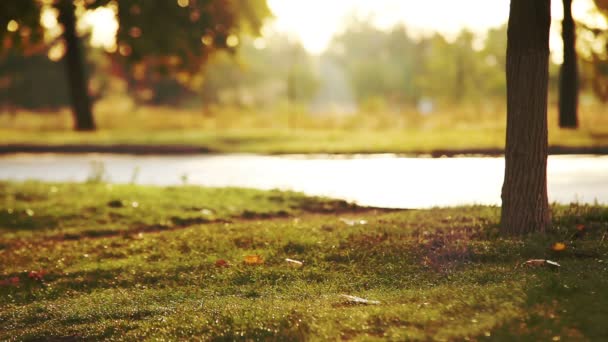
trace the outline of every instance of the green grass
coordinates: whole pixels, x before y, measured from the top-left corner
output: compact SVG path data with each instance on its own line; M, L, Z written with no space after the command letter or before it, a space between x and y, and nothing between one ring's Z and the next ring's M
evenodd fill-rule
M345 130L305 130L293 132L286 130L233 130L216 132L200 130L172 130L153 132L146 134L127 130L111 131L100 131L92 133L77 133L68 131L36 132L20 132L0 130L0 145L14 144L63 145L69 144L86 145L113 145L120 144L161 146L166 145L199 147L203 150L218 153L250 153L273 154L322 153L342 154L365 153L431 153L438 150L465 151L470 150L504 149L504 129L440 129L426 130L349 131ZM550 133L550 146L585 147L608 146L608 134L598 133L592 130L568 131L564 130Z
M522 240L502 238L497 234L498 207L437 208L428 210L388 211L359 208L340 202L291 193L185 187L162 188L89 184L0 183L0 281L18 277L18 285L0 285L0 340L92 339L135 340L199 339L204 340L460 340L464 339L525 340L607 340L608 294L608 207L578 205L553 207L554 229L547 236L531 236ZM562 264L560 269L520 266L530 258L549 258ZM380 305L355 305L339 295L347 294L380 301ZM265 261L258 265L244 264L245 256L258 255ZM46 271L42 281L27 276L29 271ZM568 248L558 253L550 248L556 242L564 242ZM285 258L304 261L304 267L290 267ZM229 267L216 267L217 260L227 260Z
M441 112L424 117L411 110L401 113L365 113L345 117L300 115L297 129L289 129L286 124L289 120L286 113L261 113L253 111L223 109L211 117L198 112L165 108L143 107L134 111L118 112L113 108L100 108L96 114L99 130L92 133L76 133L71 131L71 117L68 111L50 114L20 113L14 117L0 114L0 145L15 144L61 145L68 144L99 145L131 144L140 145L186 145L221 153L257 153L274 154L297 153L428 153L438 150L500 149L504 148L505 134L504 104L495 104L483 110L465 106L444 108ZM577 130L563 130L558 128L556 122L557 114L552 110L549 116L549 145L576 147L608 146L608 118L603 107L599 105L582 106L580 115L581 127Z

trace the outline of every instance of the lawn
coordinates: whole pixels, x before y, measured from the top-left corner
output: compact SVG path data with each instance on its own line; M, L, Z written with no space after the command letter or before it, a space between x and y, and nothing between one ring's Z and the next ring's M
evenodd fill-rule
M411 154L452 152L481 153L499 153L504 148L505 130L504 105L495 104L484 111L463 107L448 108L431 116L423 117L415 112L393 113L363 113L345 117L300 115L296 127L288 127L289 118L285 112L272 113L224 109L210 116L199 112L166 108L143 107L134 111L120 112L113 107L99 109L96 114L99 130L92 133L78 133L70 131L72 123L69 111L47 114L20 112L16 116L0 115L0 150L8 144L50 146L77 145L91 146L134 145L151 147L148 152L159 152L159 146L180 146L191 152L284 154L297 153L396 153ZM580 118L581 126L578 130L558 129L556 121L557 113L552 110L549 116L549 144L554 147L583 148L599 148L608 152L608 117L603 106L581 106ZM118 146L114 152L126 151L124 146ZM595 153L583 149L580 153Z
M0 340L94 339L131 340L153 339L158 340L195 339L206 340L466 340L608 340L608 240L608 207L579 205L553 207L554 229L545 236L530 236L524 239L502 238L497 234L499 207L468 207L393 211L358 207L344 202L283 192L187 187L154 188L125 185L90 184L2 183L0 190ZM562 267L524 265L526 260L539 258L557 261ZM364 304L354 303L345 294L380 302ZM304 263L287 262L287 257Z

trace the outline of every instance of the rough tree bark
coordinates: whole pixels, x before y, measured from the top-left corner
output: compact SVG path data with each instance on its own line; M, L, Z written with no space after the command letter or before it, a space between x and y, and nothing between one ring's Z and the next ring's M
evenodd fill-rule
M508 235L520 235L528 233L545 231L550 225L550 211L548 203L546 174L548 141L547 113L548 73L550 12L550 0L511 0L508 27L507 60L506 72L507 82L507 125L505 163L505 175L502 193L501 233Z
M64 60L66 65L66 69L72 105L72 109L74 120L74 129L80 131L91 131L95 130L95 123L93 117L91 105L91 101L88 94L88 78L86 73L84 53L82 48L81 43L76 31L76 23L75 8L72 0L60 0L58 4L59 14L59 22L63 25L64 31L63 36L66 46L66 54Z
M564 47L563 51L564 55L563 63L560 70L559 89L559 125L563 128L578 128L578 117L577 113L578 101L578 89L579 83L578 74L577 57L575 47L576 42L575 31L575 24L572 16L572 12L571 8L572 0L563 0L564 17L562 24L562 36Z

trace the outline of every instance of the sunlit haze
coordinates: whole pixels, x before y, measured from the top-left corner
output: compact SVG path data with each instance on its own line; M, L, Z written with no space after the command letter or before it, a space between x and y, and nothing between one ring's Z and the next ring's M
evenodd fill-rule
M449 37L454 35L464 27L479 33L507 22L509 11L509 0L463 0L459 1L447 0L428 0L424 1L406 0L361 0L339 1L311 0L306 1L294 0L268 0L269 6L277 18L273 25L277 30L291 34L298 38L309 52L319 54L326 49L333 35L340 31L347 20L354 15L360 18L370 18L378 27L388 27L398 23L403 23L413 32L422 34L437 31ZM593 7L592 0L580 0L573 3L573 14L576 19L586 18ZM553 1L552 19L559 20L563 15L561 1ZM552 47L556 49L560 46L559 25L553 25Z
M454 36L461 30L465 28L481 34L489 28L499 26L507 22L509 11L509 0L463 0L458 2L450 0L428 0L424 1L404 0L361 0L339 1L311 0L306 1L294 0L267 0L275 18L267 26L267 30L285 33L302 42L303 46L312 54L320 54L327 48L333 36L341 31L350 18L368 19L381 28L387 28L400 23L405 24L412 33L418 35L439 32L449 38ZM113 48L117 25L113 11L107 8L101 8L86 15L84 21L88 25L95 26L91 37L93 45ZM563 16L561 1L553 1L552 15L553 19L551 43L552 50L557 51L561 50L560 26L558 22ZM591 0L580 0L573 3L573 14L576 19L594 20L590 14L594 6Z

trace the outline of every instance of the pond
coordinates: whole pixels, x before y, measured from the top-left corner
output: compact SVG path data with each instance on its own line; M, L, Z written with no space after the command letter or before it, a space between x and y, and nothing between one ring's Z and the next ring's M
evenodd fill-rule
M345 199L363 205L396 208L419 208L473 204L499 204L504 168L504 159L484 157L432 158L415 158L390 155L357 155L353 156L301 155L279 156L245 155L142 156L133 156L98 154L74 155L50 154L21 154L0 157L0 180L82 181L103 176L107 182L159 185L174 185L187 184L219 187L232 186L266 189L279 189L300 191L310 195L319 195ZM548 164L549 197L551 202L608 203L608 156L550 156Z

